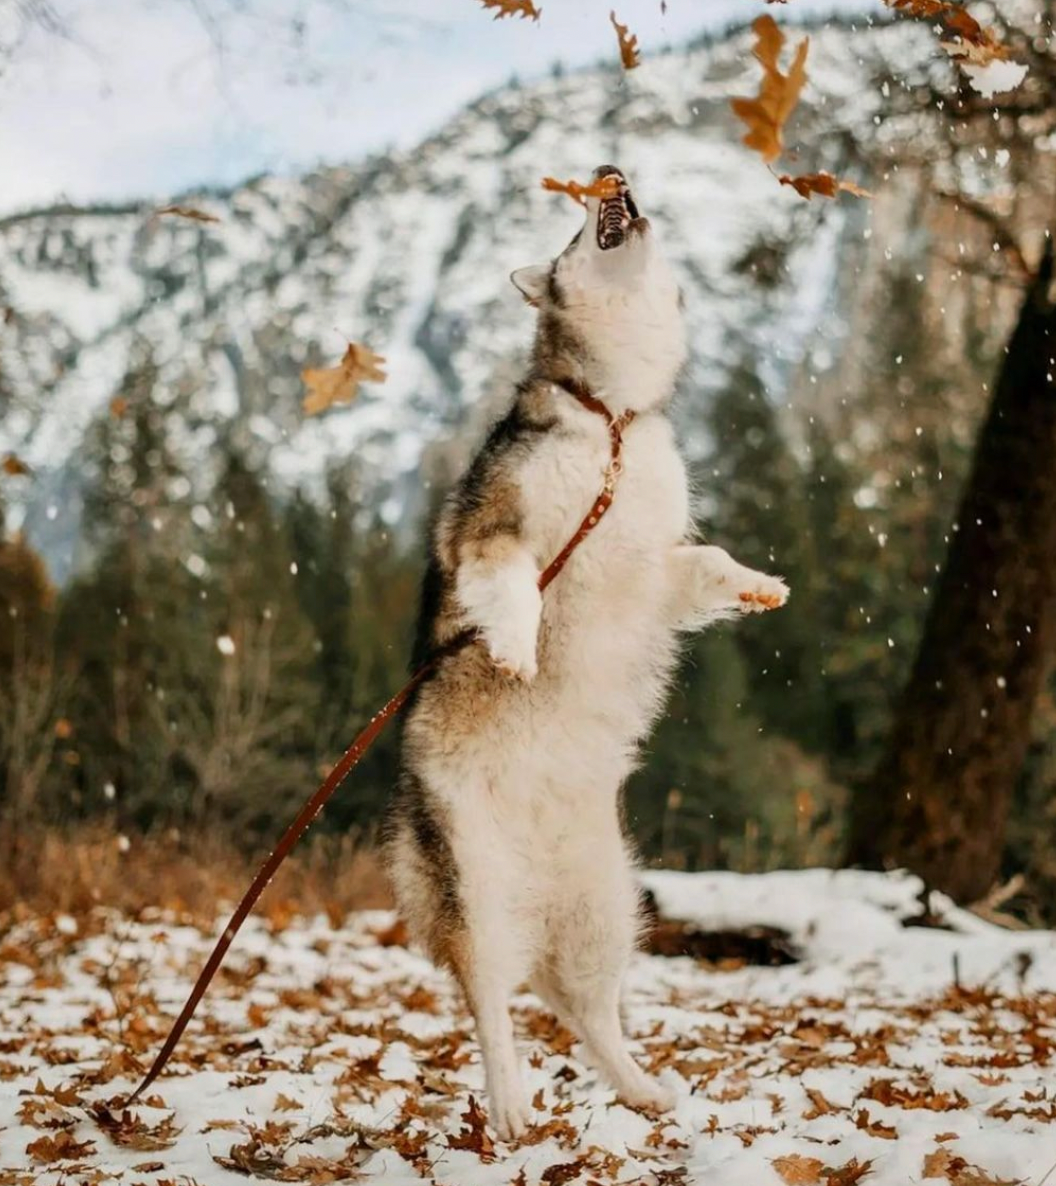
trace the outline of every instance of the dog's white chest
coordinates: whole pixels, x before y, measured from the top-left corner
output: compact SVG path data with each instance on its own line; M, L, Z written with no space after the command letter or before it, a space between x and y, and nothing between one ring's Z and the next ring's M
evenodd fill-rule
M686 475L668 421L657 414L638 418L625 432L620 474L609 510L582 541L544 595L541 670L563 711L573 711L584 721L591 716L621 723L619 731L632 736L646 727L673 660L674 632L668 607L671 594L669 556L688 531L689 503ZM525 494L530 513L528 533L541 568L574 533L600 490L610 455L603 421L592 434L558 437L533 472Z

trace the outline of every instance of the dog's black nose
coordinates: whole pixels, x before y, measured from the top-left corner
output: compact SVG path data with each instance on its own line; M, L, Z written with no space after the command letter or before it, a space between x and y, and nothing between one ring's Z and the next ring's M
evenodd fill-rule
M625 184L625 176L619 168L613 165L603 165L594 169L593 178L596 181L608 176L616 176L620 182Z

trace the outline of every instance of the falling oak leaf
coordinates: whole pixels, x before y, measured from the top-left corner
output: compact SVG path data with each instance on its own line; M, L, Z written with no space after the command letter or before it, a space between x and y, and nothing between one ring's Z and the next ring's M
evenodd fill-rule
M821 1182L821 1174L825 1163L815 1158L805 1157L798 1154L772 1159L771 1164L787 1186L813 1186Z
M825 171L797 176L782 174L778 176L779 184L790 186L801 196L809 200L814 193L829 198L835 198L839 192L846 192L860 198L871 198L873 193L850 182L844 181Z
M494 19L498 20L507 17L517 16L538 21L541 15L541 9L537 8L532 0L481 0L483 8L495 11Z
M380 366L385 363L385 358L376 354L367 347L350 342L339 365L331 368L307 368L302 371L302 379L307 390L303 403L303 411L308 415L315 415L337 403L351 403L355 397L360 382L384 382L387 376Z
M155 212L158 216L171 215L194 221L205 223L218 223L222 220L218 217L191 207L176 205L172 205L159 209Z
M940 41L941 46L952 56L964 58L977 65L985 65L999 59L1009 59L1010 51L998 39L992 29L983 26L959 3L953 3L949 0L885 0L886 5L901 15L923 20L936 21L942 26L945 36L957 39Z
M961 38L954 40L940 40L940 46L949 56L960 60L964 63L984 66L989 65L998 60L1004 61L1010 57L1007 47L998 42L990 29L983 30L983 39L978 41Z
M618 23L614 10L610 14L610 22L616 32L622 64L625 70L633 69L640 65L640 53L637 36L629 33L629 26Z
M797 102L807 78L805 66L810 39L804 38L797 47L788 74L781 73L778 61L785 39L772 17L763 14L751 24L757 39L752 53L763 67L764 72L756 98L737 97L730 101L735 114L749 126L743 140L745 145L760 153L765 161L772 162L783 150L782 131Z
M10 476L26 476L32 473L30 466L13 453L8 453L4 457L2 462L0 462L0 468L6 474Z

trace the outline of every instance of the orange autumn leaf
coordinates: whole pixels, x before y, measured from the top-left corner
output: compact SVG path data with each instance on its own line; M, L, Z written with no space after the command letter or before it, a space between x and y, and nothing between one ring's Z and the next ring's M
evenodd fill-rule
M885 0L886 5L901 15L918 19L939 22L946 36L958 39L954 41L943 40L939 43L952 56L959 57L978 65L985 65L997 59L1008 59L1009 49L1000 43L992 30L984 27L960 4L945 0Z
M796 1153L771 1160L772 1166L787 1186L814 1186L821 1182L821 1175L825 1163L815 1158L805 1157Z
M940 1148L925 1156L922 1172L922 1178L943 1178L947 1180L952 1180L955 1173L966 1165L964 1159L956 1156L946 1149Z
M858 197L869 198L873 196L871 192L851 182L841 180L826 171L798 176L782 174L778 177L780 184L790 186L801 196L809 200L813 194L833 199L839 192L846 192Z
M622 65L625 70L633 69L640 65L640 53L637 36L629 33L629 26L618 23L614 10L610 14L610 19L617 36Z
M93 1141L78 1142L68 1130L60 1130L53 1136L43 1136L27 1145L25 1150L35 1161L46 1163L70 1159L80 1159L94 1152L95 1148Z
M782 134L784 126L795 107L807 77L805 66L810 39L806 38L797 46L788 74L782 73L778 60L786 39L771 16L763 14L754 21L752 27L757 39L752 54L761 64L764 72L756 98L737 97L731 100L732 111L749 126L742 142L760 154L769 163L781 154L783 147Z
M1000 1179L992 1175L987 1171L969 1163L962 1157L956 1155L945 1149L938 1149L925 1156L922 1174L923 1179L943 1179L955 1186L1023 1186L1021 1180Z
M997 60L1007 60L1010 55L1008 49L998 41L992 30L984 29L980 40L961 38L955 41L945 40L940 41L940 45L948 55L968 64L986 66Z
M448 1135L448 1148L466 1150L474 1152L485 1162L494 1161L495 1151L494 1143L486 1130L486 1115L477 1103L472 1094L469 1098L467 1111L462 1114L463 1127L457 1135Z
M24 476L28 475L32 472L30 466L13 453L9 453L4 456L2 463L0 461L0 468L6 474L10 476Z
M126 413L128 409L128 402L127 398L120 396L114 396L109 403L109 411L112 416L116 418L122 418Z
M481 0L483 8L495 11L494 19L498 20L507 17L517 16L538 21L541 15L541 9L537 8L532 0Z
M303 404L303 411L308 415L315 415L336 404L353 402L360 382L384 382L388 376L381 368L386 359L376 354L367 347L356 343L349 343L339 366L328 368L304 368L301 376L307 391Z
M877 1120L873 1120L866 1109L862 1108L857 1111L855 1118L856 1128L876 1138L892 1140L897 1139L898 1134L896 1129Z
M550 192L564 193L580 204L584 204L584 198L591 197L604 200L616 197L619 191L619 181L613 174L584 185L573 180L561 182L551 177L543 177L542 188Z
M116 1145L138 1151L155 1151L172 1147L182 1130L176 1127L172 1117L165 1118L152 1126L131 1109L114 1107L116 1100L109 1104L101 1102L92 1105L88 1111L98 1125Z
M221 221L219 217L207 213L191 207L176 205L172 205L156 210L156 215L171 215L193 221L205 223L217 223Z
M853 1158L841 1167L828 1167L823 1171L825 1176L825 1186L854 1186L872 1172L873 1159L860 1163L857 1158Z

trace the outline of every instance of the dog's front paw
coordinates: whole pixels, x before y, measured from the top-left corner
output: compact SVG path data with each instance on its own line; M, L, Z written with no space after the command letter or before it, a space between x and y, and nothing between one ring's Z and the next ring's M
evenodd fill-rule
M508 676L529 684L537 675L537 623L524 621L510 623L500 628L485 632L485 641L490 655L499 671Z
M790 591L784 581L779 578L745 570L746 574L738 582L738 595L741 611L746 612L761 612L778 608L784 605L788 599Z

